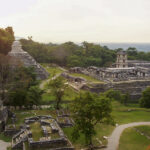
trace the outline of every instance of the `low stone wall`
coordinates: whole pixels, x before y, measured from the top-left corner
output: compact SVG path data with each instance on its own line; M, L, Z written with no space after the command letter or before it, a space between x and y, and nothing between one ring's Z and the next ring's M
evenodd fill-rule
M35 105L27 107L23 106L8 106L8 108L10 111L21 110L34 110L47 109L51 107L51 106L46 105L42 105L38 106Z
M68 148L70 147L66 147L62 148L57 148L52 150L74 150L76 149L72 147Z
M31 139L29 141L29 146L32 148L47 148L51 147L52 148L56 148L61 146L65 147L63 146L67 146L67 140L65 138L61 138L59 139L52 140L42 141L38 141L36 142Z
M0 131L1 133L4 129L8 118L8 111L6 107L2 107L4 108L0 110Z
M68 80L68 81L73 82L77 82L81 83L82 82L86 82L86 79L85 79L81 77L77 77L70 75L67 73L62 73L61 76L62 76Z
M19 132L21 131L18 129L7 129L4 131L4 135L7 136L13 136Z
M23 149L23 141L22 141L17 144L13 146L12 145L12 149L15 149L13 150L18 149L16 150L20 149Z
M110 89L118 90L124 93L128 93L130 95L130 99L134 102L138 101L138 100L141 96L142 95L142 91L146 89L149 85L150 87L150 81L146 81L142 80L144 81L137 81L121 82L114 83L102 84L98 84L84 85L82 88L82 89L97 93L104 92Z

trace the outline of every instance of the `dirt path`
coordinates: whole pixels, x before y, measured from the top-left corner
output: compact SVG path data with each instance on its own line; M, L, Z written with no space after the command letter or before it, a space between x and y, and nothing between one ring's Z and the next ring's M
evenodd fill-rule
M117 150L118 149L120 137L124 129L131 127L142 125L150 125L150 122L135 122L133 123L132 123L121 125L115 128L115 129L112 134L108 139L108 144L107 148L103 149L106 150Z
M1 140L0 141L0 150L7 150L7 146L8 148L10 145L10 143L5 142Z
M39 89L44 89L44 86L50 81L55 79L61 75L62 74L58 74L52 78L42 81L42 82L39 87L41 88Z
M60 73L56 75L52 78L42 81L42 82L39 87L41 88L39 89L44 89L44 86L50 81L55 79L61 75L61 73ZM58 68L60 69L64 72L67 71L67 70L61 67Z

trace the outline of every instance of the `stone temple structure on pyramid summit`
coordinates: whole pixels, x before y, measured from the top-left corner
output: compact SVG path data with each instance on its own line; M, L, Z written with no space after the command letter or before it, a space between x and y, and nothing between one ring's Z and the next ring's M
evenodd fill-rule
M37 75L37 79L40 80L42 80L48 78L49 74L39 63L37 63L35 59L27 52L22 49L22 45L21 45L20 41L14 41L12 45L12 49L9 53L8 55L16 59L22 63L25 67L32 67L34 68Z

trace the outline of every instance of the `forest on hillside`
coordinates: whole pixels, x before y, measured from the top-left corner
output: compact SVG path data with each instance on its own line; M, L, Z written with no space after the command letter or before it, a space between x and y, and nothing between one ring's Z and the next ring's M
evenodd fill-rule
M110 49L106 46L100 46L102 45L92 43L84 42L80 45L78 45L72 42L68 42L60 44L56 44L50 43L47 44L36 42L31 39L25 40L27 39L21 39L21 42L23 46L23 49L28 52L40 63L53 63L57 64L61 66L72 67L78 66L83 67L93 66L104 67L110 66L115 62L116 58L116 53L121 50L124 50L121 48L113 50ZM141 52L137 51L135 47L130 47L126 50L127 52L129 61L130 60L145 60L150 61L150 52Z

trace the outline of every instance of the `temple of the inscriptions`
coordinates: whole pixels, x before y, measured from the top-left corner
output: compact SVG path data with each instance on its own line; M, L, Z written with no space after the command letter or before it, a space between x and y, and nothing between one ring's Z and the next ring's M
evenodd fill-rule
M33 67L37 75L37 79L40 80L48 78L49 74L39 63L37 63L35 59L27 52L22 49L22 45L21 45L20 41L14 41L12 45L12 49L9 53L8 55L14 58L19 61L26 67Z

